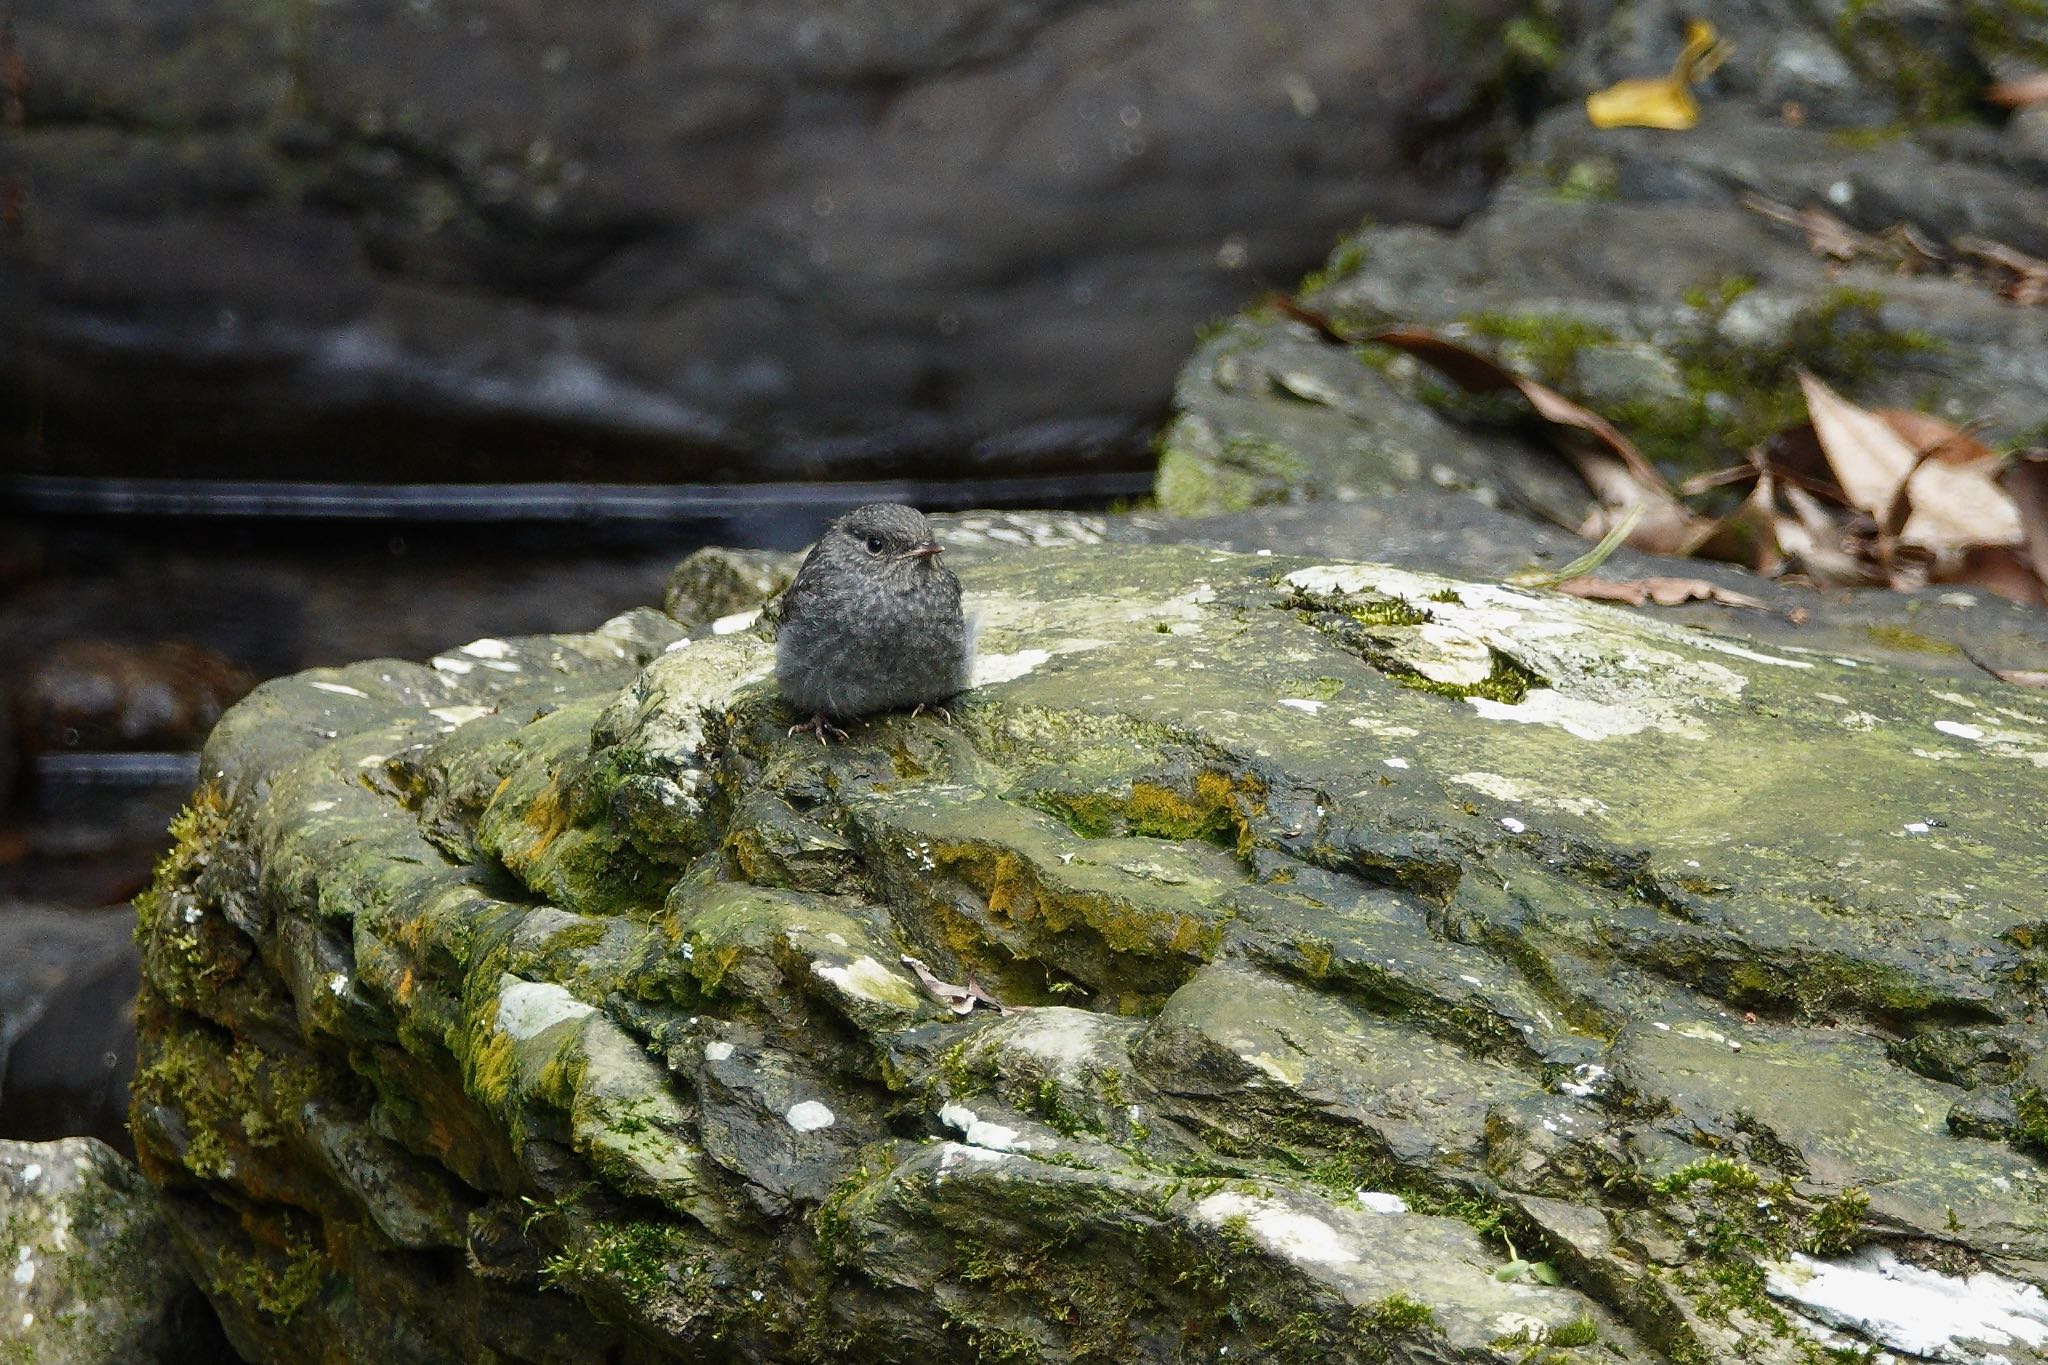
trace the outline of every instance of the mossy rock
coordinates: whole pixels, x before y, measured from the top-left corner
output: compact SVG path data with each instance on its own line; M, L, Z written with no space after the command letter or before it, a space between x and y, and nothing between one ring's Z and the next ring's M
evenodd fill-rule
M1826 1359L1824 1283L1879 1253L2023 1298L2045 1281L2048 1199L2037 1130L2041 906L2048 854L2038 826L2048 709L1987 681L1930 688L1874 659L1757 645L1562 597L1373 565L1125 544L985 550L962 574L983 626L975 686L941 719L881 716L832 749L787 739L764 627L693 638L646 612L590 636L483 642L441 657L468 670L373 663L271 683L229 717L205 759L211 779L142 907L146 982L136 1136L189 1259L243 1352L262 1359L382 1360L396 1331L420 1359L846 1361L929 1359L1398 1361ZM1004 1002L959 1015L921 985L919 968Z

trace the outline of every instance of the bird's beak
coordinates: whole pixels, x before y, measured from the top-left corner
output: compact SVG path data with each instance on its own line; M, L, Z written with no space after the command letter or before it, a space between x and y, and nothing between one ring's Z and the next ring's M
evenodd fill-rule
M943 546L935 542L929 542L908 552L908 557L915 559L927 559L940 555L943 551Z

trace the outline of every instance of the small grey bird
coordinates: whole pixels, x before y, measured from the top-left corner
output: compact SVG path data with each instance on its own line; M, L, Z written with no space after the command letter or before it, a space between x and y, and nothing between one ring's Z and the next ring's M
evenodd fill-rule
M942 552L923 513L899 504L869 504L836 519L812 549L783 597L777 647L776 682L785 701L810 719L788 733L814 732L822 744L847 735L831 723L906 707L933 707L966 688L971 658L957 577L937 559Z

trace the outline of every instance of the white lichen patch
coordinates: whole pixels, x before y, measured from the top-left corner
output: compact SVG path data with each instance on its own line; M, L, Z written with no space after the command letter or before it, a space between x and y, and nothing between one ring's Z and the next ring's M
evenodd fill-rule
M1047 1006L1014 1015L988 1036L1002 1048L1025 1054L1049 1066L1062 1077L1078 1076L1092 1057L1111 1046L1104 1036L1119 1028L1115 1022L1093 1012L1063 1006Z
M723 1062L731 1058L735 1050L733 1043L720 1040L707 1043L703 1049L703 1054L706 1060L714 1063Z
M835 1121L836 1117L831 1109L823 1103L815 1100L807 1100L795 1104L786 1112L785 1119L789 1126L798 1133L806 1133L830 1127Z
M594 1013L593 1006L575 999L563 986L550 982L531 982L507 975L502 978L496 1017L496 1028L516 1040L524 1041L561 1022L580 1019Z
M1875 1246L1841 1261L1823 1261L1801 1253L1767 1267L1766 1292L1822 1323L1849 1331L1886 1348L1935 1360L1969 1364L2034 1360L2048 1343L2048 1298L2037 1288L1989 1271L1953 1277L1901 1262L1890 1250Z
M1390 1192L1372 1191L1361 1188L1356 1193L1356 1197L1362 1206L1370 1211L1384 1215L1399 1215L1409 1211L1409 1206L1401 1196Z
M1324 709L1325 703L1319 700L1304 698L1280 698L1277 703L1281 706L1297 710L1309 715L1315 715Z
M1503 775L1482 771L1472 771L1452 776L1449 780L1471 788L1497 800L1510 801L1520 801L1525 799L1528 793L1524 785Z
M1290 1087L1298 1085L1305 1074L1303 1066L1295 1058L1276 1055L1267 1051L1254 1049L1238 1052L1240 1059L1264 1073Z
M850 996L891 1007L913 1010L919 1006L920 998L911 985L871 956L864 956L844 964L814 960L811 970L814 974L831 983Z
M431 661L431 666L437 670L459 676L473 672L476 665L472 662L444 655L434 657Z
M494 708L482 706L468 705L430 708L428 713L450 725L458 727L485 716L492 714Z
M1027 649L1005 654L984 654L974 660L969 687L982 687L1013 680L1028 674L1050 660L1052 653L1042 649Z
M1485 681L1504 657L1551 684L1532 688L1519 705L1472 697L1471 703L1482 717L1555 726L1576 737L1596 741L1654 730L1698 740L1710 736L1703 714L1740 698L1749 680L1707 652L1792 668L1812 667L1809 663L1743 649L1656 619L1628 616L1600 604L1486 584L1471 584L1374 565L1328 565L1291 572L1284 581L1308 591L1388 594L1426 609L1431 619L1394 651L1401 662L1438 681L1470 685ZM1448 587L1458 600L1432 600L1431 595Z
M752 627L762 614L760 608L754 608L718 618L712 622L711 629L714 635L721 636L736 634Z
M332 693L367 699L368 694L357 688L344 684L321 681L314 681L309 684L314 688Z
M1814 668L1814 664L1808 661L1790 659L1753 650L1709 636L1701 635L1696 638L1694 643L1721 653L1753 662L1802 670Z
M934 1175L934 1184L942 1183L945 1178L963 1165L996 1163L1010 1159L1006 1152L951 1142L942 1143L938 1169Z
M1018 1132L1013 1128L978 1118L973 1111L954 1101L942 1107L939 1114L940 1121L961 1132L965 1142L970 1146L1001 1152L1026 1152L1031 1150L1031 1143L1020 1139Z
M1466 699L1483 718L1553 726L1583 740L1597 741L1627 736L1654 729L1693 739L1707 738L1705 728L1669 707L1656 708L1597 701L1544 688L1530 690L1520 704L1509 704L1478 696Z
M1270 1250L1297 1262L1334 1265L1357 1263L1360 1255L1329 1223L1291 1208L1281 1201L1250 1196L1234 1191L1224 1191L1209 1196L1196 1203L1194 1211L1199 1220L1219 1228L1242 1219L1249 1233Z

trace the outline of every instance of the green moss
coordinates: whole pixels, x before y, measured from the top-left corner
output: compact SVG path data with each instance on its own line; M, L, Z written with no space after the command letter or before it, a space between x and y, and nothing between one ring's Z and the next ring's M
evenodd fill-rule
M2025 1141L2042 1150L2048 1151L2048 1097L2039 1086L2028 1086L2018 1091L2013 1098L2017 1121L2017 1132Z
M1363 234L1346 238L1338 244L1323 267L1303 277L1296 289L1297 297L1307 298L1322 291L1333 284L1358 274L1364 267L1368 259L1369 253Z
M1669 1195L1684 1193L1696 1182L1704 1182L1722 1189L1748 1190L1757 1188L1762 1182L1758 1174L1744 1163L1725 1158L1709 1157L1690 1163L1653 1183L1652 1189L1658 1194Z
M1618 170L1612 162L1604 158L1590 158L1577 161L1553 176L1552 192L1559 201L1570 203L1614 200L1617 196Z
M1733 304L1756 288L1756 282L1748 276L1734 275L1725 278L1715 284L1694 286L1684 291L1681 297L1687 305L1700 311L1713 313L1718 319Z
M1173 840L1197 840L1244 853L1250 851L1250 819L1264 810L1264 787L1253 778L1206 768L1193 776L1185 789L1163 781L1135 780L1122 792L1047 792L1038 794L1037 803L1085 837L1146 837Z
M1599 1339L1597 1324L1590 1315L1583 1315L1566 1324L1549 1329L1545 1335L1545 1345L1568 1348L1594 1345Z
M1553 388L1570 384L1579 352L1587 347L1614 342L1617 336L1608 328L1560 313L1517 313L1483 312L1463 316L1460 320L1475 337L1494 342L1501 362L1515 369L1528 371Z
M1963 651L1953 643L1932 638L1891 623L1877 623L1865 627L1865 633L1876 643L1894 649L1937 655L1961 656Z
M656 1222L596 1222L577 1232L564 1249L548 1259L543 1266L543 1281L558 1287L586 1288L592 1281L604 1281L628 1297L643 1300L672 1290L671 1273L702 1255L687 1233L678 1225Z
M1805 1233L1799 1240L1800 1249L1814 1256L1829 1257L1847 1255L1865 1242L1864 1222L1869 1210L1870 1199L1861 1189L1849 1188L1821 1204L1807 1216Z

